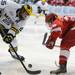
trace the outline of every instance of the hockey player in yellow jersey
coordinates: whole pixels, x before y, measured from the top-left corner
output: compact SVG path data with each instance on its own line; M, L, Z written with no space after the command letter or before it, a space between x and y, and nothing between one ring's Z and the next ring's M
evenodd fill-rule
M23 28L25 24L25 22L30 15L31 15L32 11L32 7L29 5L19 5L16 3L9 0L8 2L8 0L5 2L1 2L4 0L0 0L0 33L3 39L3 41L7 43L8 45L9 43L9 49L8 50L13 58L18 59L13 50L10 44L11 43L15 51L17 52L18 49L16 37L17 34L20 33ZM24 57L20 55L19 56L23 62L24 58Z

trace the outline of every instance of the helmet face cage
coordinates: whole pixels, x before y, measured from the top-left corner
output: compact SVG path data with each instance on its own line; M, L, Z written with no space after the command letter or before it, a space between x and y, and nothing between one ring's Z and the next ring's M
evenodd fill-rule
M47 22L49 24L51 24L51 20L49 18Z
M18 13L20 18L23 19L21 18L25 19L27 16L31 15L32 12L32 8L28 5L24 6L24 4L20 9L19 13Z
M20 15L24 14L22 13L27 13L28 14L23 5L22 8L20 10Z
M46 16L46 23L52 23L57 17L58 16L54 14L50 14Z

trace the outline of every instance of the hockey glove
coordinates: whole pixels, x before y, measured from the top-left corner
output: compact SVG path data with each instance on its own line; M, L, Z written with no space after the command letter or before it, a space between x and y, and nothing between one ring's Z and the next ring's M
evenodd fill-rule
M14 36L10 33L6 34L3 38L3 42L4 41L9 44L10 43L11 43L14 38Z
M39 5L37 8L38 10L39 15L42 11L41 7Z
M55 44L55 40L53 40L49 37L46 43L46 47L50 49L54 49L53 48Z

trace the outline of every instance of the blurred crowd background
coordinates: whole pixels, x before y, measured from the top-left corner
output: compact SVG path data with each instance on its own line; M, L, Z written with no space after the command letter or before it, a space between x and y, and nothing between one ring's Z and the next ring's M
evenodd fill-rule
M56 5L65 6L75 6L75 0L46 0L46 1L49 5L53 5L58 6ZM14 0L15 2L20 3L31 2L35 4L35 3L39 1L40 0Z
M48 2L47 0L48 4L54 5L58 6L57 5L63 6L61 5L68 6L75 6L75 0L48 0Z
M47 4L48 3L48 5L47 8L49 13L55 13L60 15L72 15L72 16L75 16L75 0L45 0ZM37 5L37 2L41 0L12 0L15 1L16 3L19 3L19 4L26 4L26 3L28 4L29 3L32 6L33 9L33 13L38 14L36 12L37 11L37 6L36 5ZM41 1L42 1L42 0Z

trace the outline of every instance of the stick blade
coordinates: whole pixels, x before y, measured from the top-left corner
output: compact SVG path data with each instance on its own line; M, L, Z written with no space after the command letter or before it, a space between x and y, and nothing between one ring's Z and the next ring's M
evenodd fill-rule
M32 74L40 74L41 72L41 70L32 71L28 70L27 69L27 73Z

